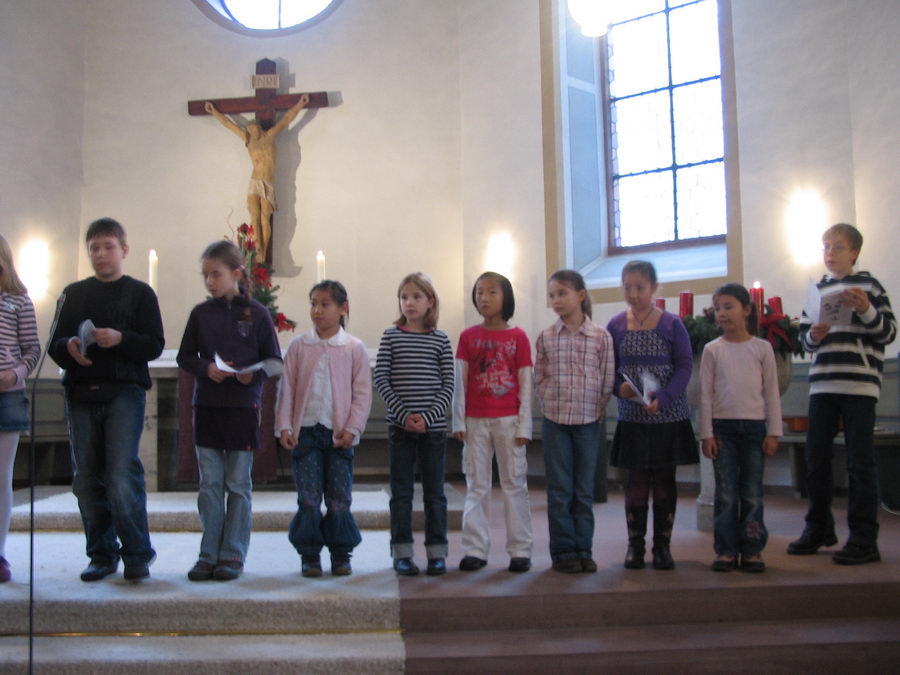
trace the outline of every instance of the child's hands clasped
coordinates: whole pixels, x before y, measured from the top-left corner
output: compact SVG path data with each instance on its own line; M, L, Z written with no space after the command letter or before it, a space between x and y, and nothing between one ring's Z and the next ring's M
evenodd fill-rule
M404 427L407 432L416 433L424 433L426 430L426 425L423 415L416 413L408 415Z
M702 439L702 449L703 455L709 459L714 460L717 458L719 450L719 442L717 438L712 437Z
M210 363L207 369L207 375L213 382L219 383L223 382L226 378L230 377L234 374L219 369L214 363Z
M341 448L352 448L356 436L350 431L344 430L339 433L335 434L334 443L334 447Z
M773 456L777 451L779 446L779 442L778 437L774 436L767 435L764 440L762 447L763 453L767 456Z
M295 448L298 443L290 430L282 430L280 433L280 441L282 446L286 449L291 450Z

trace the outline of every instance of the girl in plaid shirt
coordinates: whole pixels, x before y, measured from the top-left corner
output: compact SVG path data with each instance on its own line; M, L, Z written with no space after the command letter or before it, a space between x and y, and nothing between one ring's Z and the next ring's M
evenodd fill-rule
M550 548L553 569L564 573L597 572L597 566L592 558L594 477L599 450L601 428L599 420L611 395L614 379L614 356L613 341L608 331L591 321L591 303L582 276L573 270L559 270L550 277L548 287L549 303L559 319L540 334L536 342L535 385L543 410L542 429L547 489Z

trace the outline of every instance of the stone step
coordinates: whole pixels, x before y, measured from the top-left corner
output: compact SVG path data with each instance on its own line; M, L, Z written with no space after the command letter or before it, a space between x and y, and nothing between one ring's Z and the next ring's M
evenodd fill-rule
M38 637L34 643L34 673L64 673L68 675L118 675L124 672L134 675L188 675L222 673L251 673L264 675L282 673L402 673L404 669L404 647L398 631L386 633L290 635L244 635L239 638L215 636L67 637ZM0 638L0 673L25 673L28 665L28 647L26 638Z
M631 673L661 672L674 673L791 673L796 672L857 673L895 672L900 658L900 618L872 618L868 619L823 619L697 623L581 629L463 631L405 634L407 673L464 672L557 672L563 667L565 671Z
M147 495L149 525L152 532L200 532L201 528L197 508L197 492L154 492ZM75 498L68 487L36 487L35 510L35 530L82 531L82 523ZM296 492L259 490L253 493L253 531L286 531L297 509ZM384 530L390 527L390 514L389 509L390 491L387 486L375 484L357 484L353 490L353 513L359 527L366 530ZM27 531L31 523L28 490L16 490L10 529L14 531ZM448 527L455 530L461 527L464 494L450 484L445 484L445 492L448 502ZM416 483L413 506L413 528L420 531L424 529L424 518L421 485Z

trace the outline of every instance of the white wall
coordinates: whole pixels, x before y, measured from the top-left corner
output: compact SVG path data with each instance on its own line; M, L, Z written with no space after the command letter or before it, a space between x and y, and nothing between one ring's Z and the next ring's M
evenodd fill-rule
M279 138L278 198L274 242L280 308L307 328L307 292L315 280L315 251L325 250L328 276L342 280L350 292L351 329L372 347L396 315L396 285L404 274L418 269L431 275L445 300L441 325L456 333L462 325L461 303L452 299L461 285L462 232L460 226L460 130L457 8L455 3L408 0L344 0L327 20L291 36L265 39L242 36L214 24L187 0L89 0L88 27L92 48L87 52L84 221L107 214L120 218L129 231L133 258L128 272L146 279L148 249L157 248L160 260L159 291L169 347L177 347L189 309L204 298L197 259L204 246L247 219L245 199L250 163L242 143L209 117L188 117L187 100L252 95L250 75L258 58L284 59L293 78L292 91L340 91L344 104L304 116ZM89 271L82 257L82 274Z
M60 3L54 0L5 0L0 5L0 128L0 212L3 216L0 231L12 247L20 273L25 263L18 255L21 246L31 238L42 239L50 245L52 253L48 295L44 298L34 298L42 342L48 333L58 292L76 276L76 257L72 252L79 246L78 229L81 212L81 193L83 102L83 0Z

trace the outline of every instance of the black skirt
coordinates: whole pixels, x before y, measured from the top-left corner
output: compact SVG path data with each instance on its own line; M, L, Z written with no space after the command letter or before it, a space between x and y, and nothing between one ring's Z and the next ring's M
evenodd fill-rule
M693 464L699 462L698 447L690 420L685 420L655 424L646 424L622 421L618 422L613 441L610 458L610 464L615 467L639 470L662 469L680 465Z

